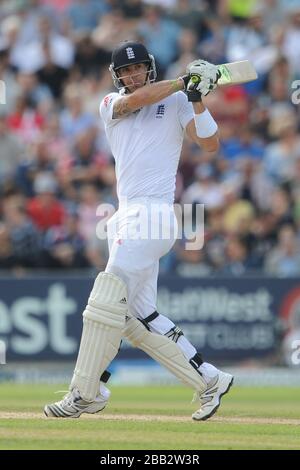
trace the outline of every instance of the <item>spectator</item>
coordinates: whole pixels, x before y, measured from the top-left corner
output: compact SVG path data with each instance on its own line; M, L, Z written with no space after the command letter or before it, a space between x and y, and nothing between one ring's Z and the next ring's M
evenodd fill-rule
M289 224L293 224L293 219L292 204L291 197L288 190L282 186L278 188L274 188L271 194L271 204L270 211L274 221L274 223L278 229L283 225Z
M47 231L44 238L44 261L45 267L51 268L76 269L89 267L90 265L85 255L85 246L84 239L79 235L78 218L77 214L67 213L64 221L64 225L54 226Z
M226 244L225 253L226 257L224 266L218 271L218 275L223 275L230 276L239 277L249 273L250 272L249 255L246 242L240 237L236 236L233 236L228 239Z
M1 183L8 179L13 179L15 175L17 166L21 160L23 150L20 142L14 134L8 128L5 114L1 114L0 117L0 183Z
M226 234L224 229L223 220L223 208L222 207L218 208L212 209L207 213L206 224L207 222L207 230L205 235L204 250L205 250L208 262L214 271L219 271L225 264L225 260Z
M37 71L37 75L41 84L42 84L50 90L52 97L56 100L60 101L62 97L64 86L68 77L69 73L67 68L61 66L55 63L52 55L49 41L45 40L42 45L42 49L44 57L44 63Z
M278 112L271 117L270 126L270 132L272 136L278 138L274 143L269 144L266 148L265 156L264 160L265 170L268 176L277 184L281 184L292 179L295 171L295 161L300 155L300 138L297 129L297 119L294 112L286 106L278 108Z
M176 253L177 257L175 270L177 275L181 277L193 277L200 278L211 275L212 270L211 266L207 263L205 253L203 249L185 250L183 246L180 243L177 248ZM193 242L193 240L189 240L189 244Z
M25 72L34 73L44 66L46 58L44 54L43 43L48 42L52 59L55 64L68 69L72 66L74 59L74 45L68 38L54 31L49 20L46 16L41 16L39 19L39 28L38 37L28 43L21 42L17 42L12 50L11 63L19 70Z
M197 47L197 38L195 32L191 30L187 29L183 29L181 32L178 43L179 52L178 53L178 59L169 66L166 72L165 77L166 79L170 79L175 76L185 75L186 65L196 59L197 57L196 51Z
M160 7L156 6L146 6L145 9L143 19L138 29L139 36L144 39L145 45L157 59L158 65L161 70L162 74L176 57L178 53L178 39L181 29L174 21L164 18Z
M76 43L75 64L79 71L81 76L94 75L99 77L100 71L104 66L108 67L110 63L111 59L111 54L102 47L98 47L92 39L92 38L88 33L82 34L77 38Z
M284 225L280 230L278 236L278 243L271 252L267 255L265 265L265 272L271 275L282 277L291 277L300 275L300 251L299 240L296 235L294 227L290 225Z
M11 270L15 268L19 267L19 261L13 252L12 240L11 239L10 234L8 229L4 223L0 223L0 270Z
M15 109L8 117L7 121L9 129L17 136L18 136L22 143L26 144L29 143L37 137L41 130L44 124L44 118L34 107L31 101L29 101L28 96L24 95L20 95L17 97Z
M72 1L66 11L66 19L68 23L70 30L76 33L79 31L90 32L95 28L102 14L104 14L108 9L105 1L85 0L76 0Z
M264 26L264 11L261 5L257 5L252 8L246 21L237 23L230 28L228 32L226 44L226 56L229 62L231 62L248 59L254 63L257 70L260 75L267 74L279 56L278 48L273 44L270 41Z
M133 19L140 19L143 13L143 0L120 0L119 3L120 8L122 8L123 13L126 18Z
M190 0L177 0L176 5L171 11L170 17L178 24L183 28L192 32L196 34L199 40L203 38L205 30L204 20L207 6L202 0L198 0L197 4L192 5Z
M16 79L16 75L10 66L9 61L9 47L5 39L0 37L0 80L6 84L6 105L1 104L1 107L4 108L1 112L5 111L8 114L12 113L15 107L16 96L20 93L20 89Z
M283 53L288 59L293 71L295 75L299 75L300 71L299 57L300 53L300 7L296 1L293 6L288 9L288 18L289 22L287 27L285 31L283 43Z
M12 195L7 197L6 197L3 203L3 220L9 232L13 255L19 266L30 268L36 267L39 265L40 245L40 237L38 232L29 218L26 214L23 198L17 195Z
M262 171L261 164L253 159L246 158L241 161L237 169L239 170L240 190L240 197L244 200L248 200L252 205L260 210L266 210L270 208L271 204L271 197L274 186L268 176Z
M195 173L197 181L187 188L185 192L182 197L182 203L185 204L204 204L205 208L209 210L213 208L222 206L224 202L224 196L222 186L217 182L216 177L215 171L213 166L209 164L201 164L196 168Z
M104 15L101 19L97 28L93 31L92 36L93 43L99 48L105 51L106 57L109 53L109 58L116 44L124 40L124 38L133 38L135 35L135 29L125 17L123 12L121 8L117 8Z
M34 181L36 176L41 172L53 172L55 169L55 161L50 151L51 150L44 135L39 135L27 149L26 160L25 157L17 168L16 175L16 181L20 189L28 196L34 196Z
M58 113L52 112L54 113L49 114L46 121L44 129L44 133L41 139L47 142L47 150L50 158L52 162L54 162L55 166L59 167L63 165L65 160L70 157L70 146L68 142L67 138L62 135L62 130L60 126L59 116Z
M45 116L51 108L53 104L53 96L48 86L39 82L37 74L32 73L28 72L19 72L17 76L18 83L20 88L20 93L26 98L27 102L31 104L32 107Z
M21 25L20 34L18 40L23 44L29 44L39 40L40 36L39 27L41 18L45 18L49 23L50 29L58 33L60 26L60 18L58 14L51 4L45 4L45 2L40 0L30 0L25 2L18 2L18 14L21 21Z
M233 128L237 126L239 128L240 126L249 122L249 97L244 87L237 85L229 87L218 87L213 94L206 99L212 112L220 124L221 129L224 122L227 123Z
M242 231L245 232L245 224L249 229L250 227L255 215L255 210L253 205L249 201L245 200L239 198L238 190L236 188L228 186L225 190L225 206L223 223L224 225L224 230L229 234L238 234Z
M259 161L263 159L264 153L264 144L262 140L257 137L253 130L249 128L249 124L245 124L237 129L232 128L233 134L226 138L223 133L222 146L222 154L225 158L229 160L234 164L239 160L243 158L250 158L254 160Z
M97 236L96 229L100 220L97 211L101 201L99 192L95 186L91 184L84 184L80 190L80 200L78 208L78 216L79 220L78 222L79 232L85 241L86 247L86 254L91 264L92 265L98 268L102 267L105 263L105 258L107 255L107 244L106 240L100 240Z
M248 245L250 249L250 253L251 265L258 270L262 270L264 263L266 257L273 247L275 246L277 237L276 224L272 215L269 211L267 212L263 212L258 215L256 219L253 220L248 237Z
M38 229L43 232L54 226L61 225L64 223L65 213L64 207L56 197L57 183L55 179L51 173L44 172L37 175L34 182L34 189L36 196L29 199L27 206L27 213Z
M96 122L95 118L91 114L87 113L83 110L83 99L80 88L74 84L70 84L65 91L65 101L66 105L65 109L61 112L61 121L60 123L63 135L70 141L74 139L81 133L96 126Z
M70 157L69 161L66 161L66 165L64 173L64 184L68 186L72 185L77 188L86 183L94 184L103 189L106 186L111 186L115 180L114 169L109 163L107 155L98 151L96 145L95 133L91 129L77 136L74 147Z

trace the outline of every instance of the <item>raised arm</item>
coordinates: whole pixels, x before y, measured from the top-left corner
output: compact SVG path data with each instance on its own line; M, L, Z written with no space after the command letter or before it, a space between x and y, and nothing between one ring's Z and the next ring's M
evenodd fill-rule
M186 132L189 137L202 148L206 151L215 153L219 149L218 126L211 115L202 102L202 97L207 95L216 88L219 75L218 67L203 60L197 60L187 65L187 71L190 75L191 79L187 87L188 91L189 99L193 104L194 112L194 118L186 125Z
M151 105L167 97L180 90L185 90L185 83L182 77L174 80L166 80L156 83L146 85L138 89L132 93L121 97L115 101L113 109L113 119L119 119L126 116L145 106Z
M218 131L216 125L214 128L214 123L211 119L211 117L204 105L203 102L194 102L193 104L195 117L187 124L186 129L186 133L190 139L196 143L202 148L206 151L214 153L218 151L219 147L219 142ZM203 127L208 125L208 132L210 127L212 134L208 137L201 137L197 134L196 125L196 119L204 120Z

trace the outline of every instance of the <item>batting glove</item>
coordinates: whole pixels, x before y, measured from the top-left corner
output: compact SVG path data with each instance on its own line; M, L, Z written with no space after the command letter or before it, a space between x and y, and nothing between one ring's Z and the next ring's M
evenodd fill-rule
M180 77L183 81L185 86L184 91L186 92L188 99L188 101L195 102L201 102L202 100L202 96L201 92L197 91L198 90L189 89L190 86L194 84L190 83L191 77L192 76L188 74Z
M186 71L190 75L190 79L187 87L187 91L197 91L202 95L207 96L210 92L216 88L218 79L220 78L220 73L217 66L203 60L196 60L188 64Z

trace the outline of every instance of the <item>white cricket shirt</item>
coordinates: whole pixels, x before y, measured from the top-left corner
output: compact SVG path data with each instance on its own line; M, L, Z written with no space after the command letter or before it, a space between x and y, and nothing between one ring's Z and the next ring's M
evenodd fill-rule
M172 204L174 200L175 184L176 175L183 141L185 127L193 118L194 114L192 105L183 92L179 91L155 104L144 107L140 110L124 118L118 119L112 119L113 107L114 102L120 97L120 93L111 93L104 98L100 105L100 113L105 125L105 130L116 164L117 192L119 200L123 198L131 199L143 197L150 197L157 198Z

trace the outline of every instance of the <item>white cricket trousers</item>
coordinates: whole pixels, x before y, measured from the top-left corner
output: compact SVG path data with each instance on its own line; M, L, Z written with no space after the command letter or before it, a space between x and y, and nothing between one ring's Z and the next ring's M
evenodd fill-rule
M159 259L169 251L176 240L178 227L173 205L158 199L145 197L120 202L119 209L107 223L107 233L109 248L109 259L105 271L114 273L123 279L127 286L128 292L128 305L131 314L138 318L145 318L156 310L157 292L157 282L159 267Z

